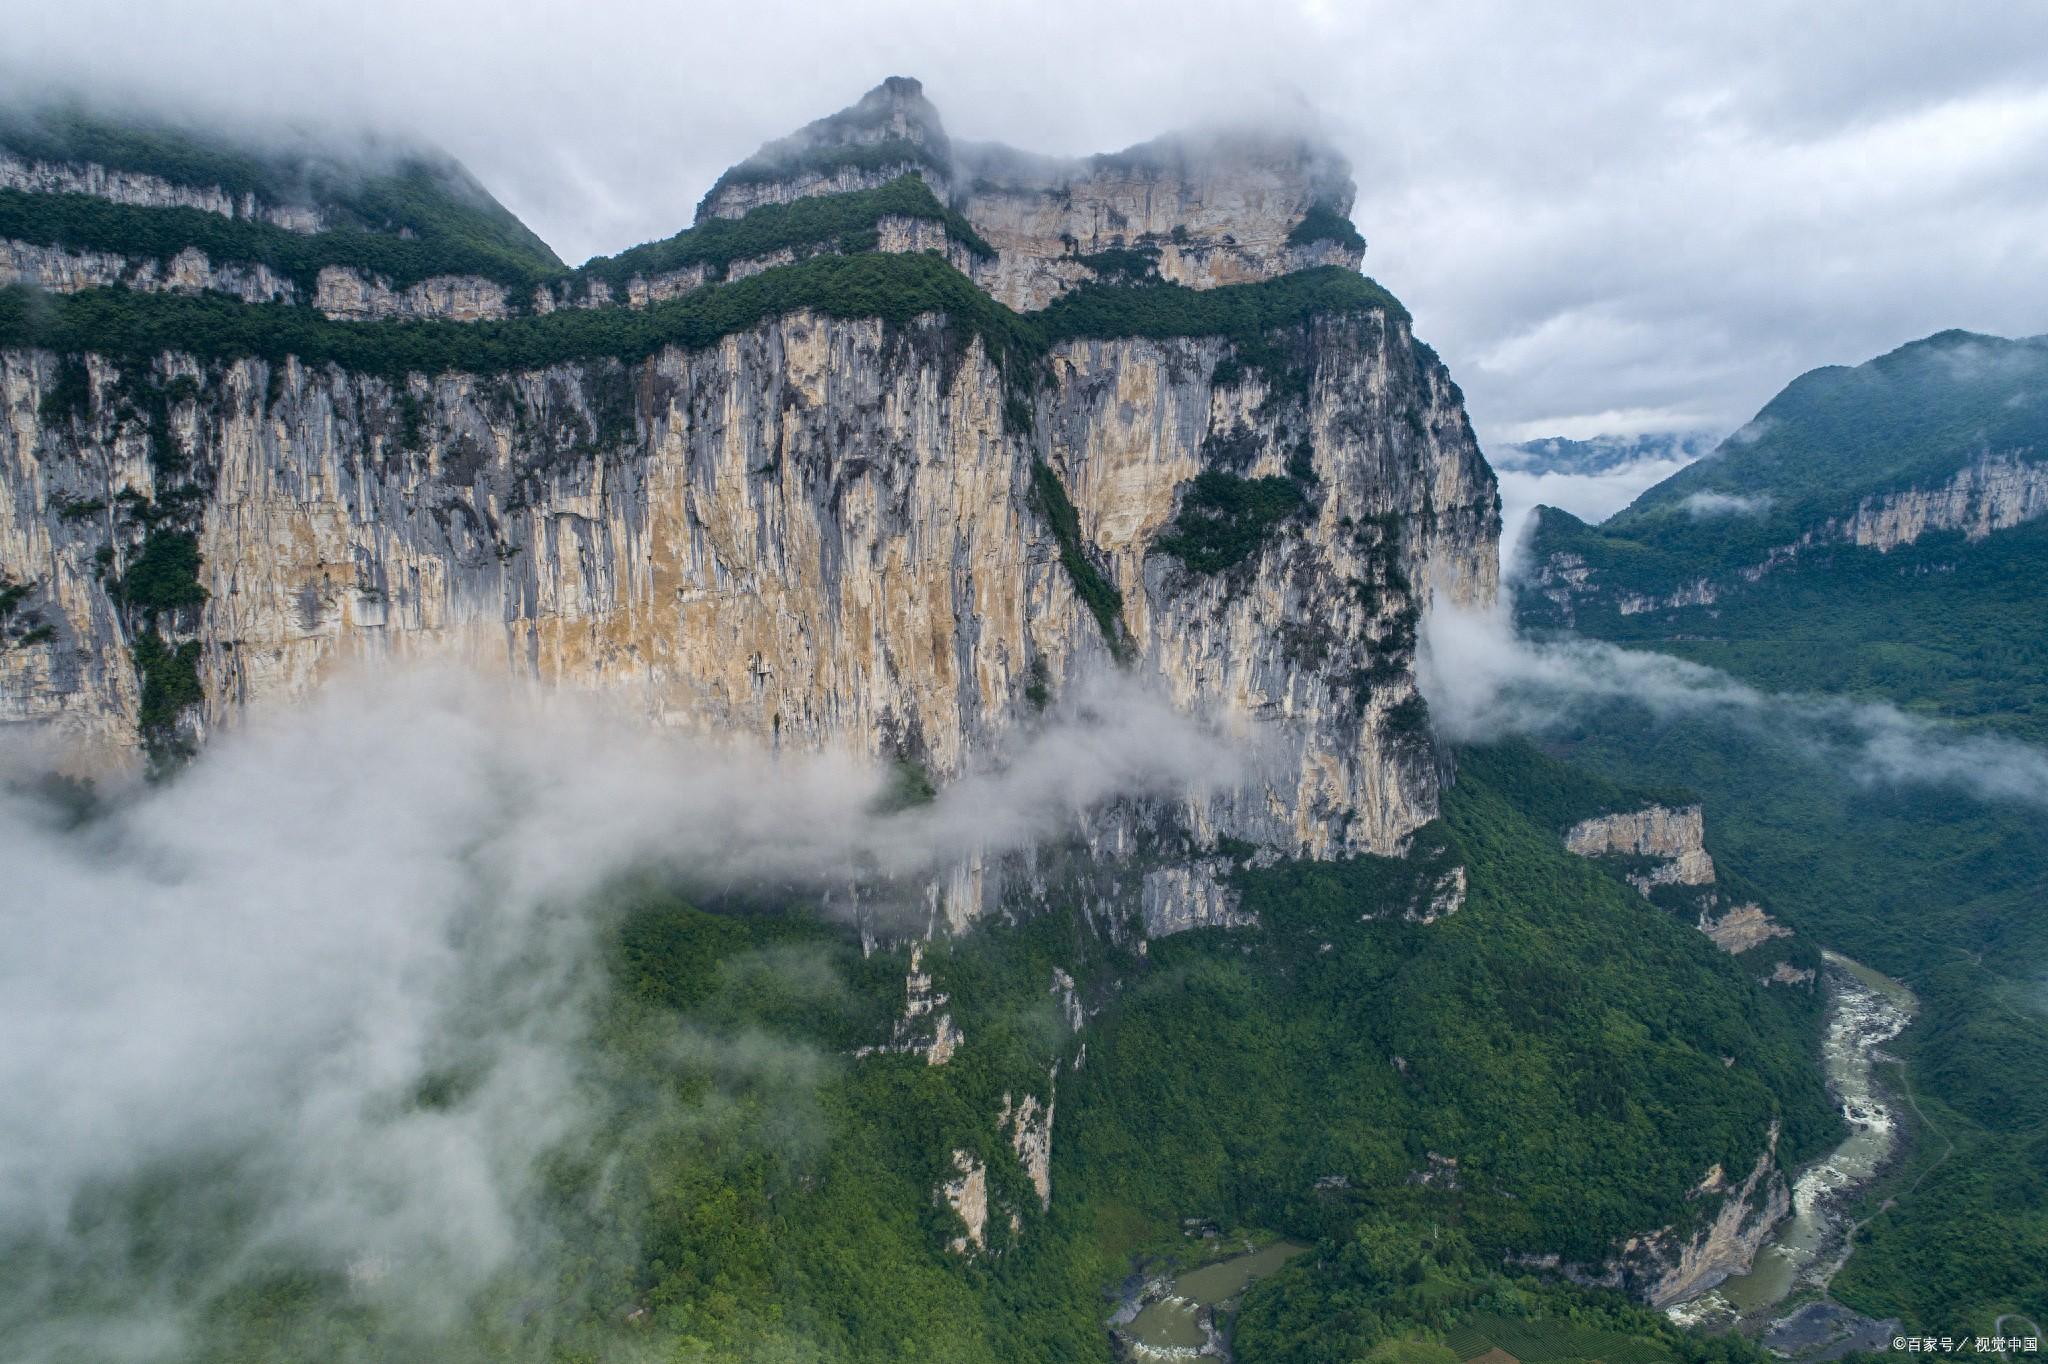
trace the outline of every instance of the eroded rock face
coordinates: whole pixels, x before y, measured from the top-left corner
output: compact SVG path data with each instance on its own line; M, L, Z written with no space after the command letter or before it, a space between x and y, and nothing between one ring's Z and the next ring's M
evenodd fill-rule
M18 241L0 241L0 286L20 284L56 292L73 292L87 288L120 286L146 292L188 293L217 292L251 303L299 302L297 287L261 264L211 263L203 252L189 248L166 261L135 259L109 252L76 252Z
M993 144L953 144L917 81L893 77L848 108L767 146L723 176L698 210L698 220L739 217L756 208L816 196L878 188L906 174L917 174L994 248L994 256L975 253L930 219L884 219L877 227L880 251L937 252L997 299L1018 310L1039 310L1081 283L1152 276L1197 289L1252 282L1323 264L1357 269L1363 248L1347 219L1356 192L1343 158L1315 138L1249 132L1163 138L1116 153L1074 160L1040 157ZM468 275L444 275L406 285L335 265L306 290L247 262L162 261L104 253L69 253L24 242L0 242L0 283L25 282L62 292L116 283L147 290L217 291L250 301L306 302L341 320L490 320L565 307L645 306L838 247L828 240L735 262L723 273L698 265L614 284L566 274L521 297L503 283ZM194 208L313 233L332 226L317 209L277 204L94 165L33 163L0 151L0 186L42 193L86 193L136 206Z
M1775 1129L1770 1149L1762 1155L1740 1185L1728 1189L1724 1181L1702 1184L1700 1195L1721 1194L1722 1201L1713 1221L1680 1243L1667 1231L1626 1248L1624 1257L1638 1294L1658 1308L1695 1295L1731 1276L1748 1272L1771 1232L1791 1209L1789 1185L1775 1162Z
M965 1233L950 1240L947 1247L955 1254L969 1254L987 1249L988 1191L986 1166L967 1150L956 1150L951 1154L956 1177L940 1184L937 1199L958 1217Z
M1013 1150L1039 1200L1042 1212L1050 1209L1052 1197L1050 1165L1057 1070L1055 1066L1054 1077L1054 1097L1041 1104L1035 1095L1026 1094L1012 1109L1009 1095L1005 1093L997 1128L1009 1130Z
M1712 1166L1690 1194L1693 1199L1719 1198L1714 1216L1684 1236L1673 1226L1625 1240L1614 1255L1597 1266L1566 1263L1557 1254L1511 1256L1511 1263L1554 1271L1581 1285L1625 1290L1658 1308L1698 1295L1733 1275L1747 1273L1775 1227L1791 1210L1790 1188L1774 1157L1779 1128L1773 1123L1765 1149L1741 1183L1731 1185L1721 1166Z
M1675 809L1653 804L1636 811L1605 815L1582 821L1565 834L1566 850L1585 858L1614 855L1657 859L1662 864L1641 876L1647 887L1666 883L1698 887L1715 882L1713 861L1704 848L1704 822L1701 807L1695 805Z
M1935 532L1960 532L1972 542L2048 515L2048 462L2025 450L1981 454L1937 487L1912 487L1864 498L1852 513L1827 519L1786 543L1770 547L1754 561L1713 577L1701 577L1665 593L1647 594L1611 586L1576 553L1559 551L1531 567L1525 590L1549 603L1559 624L1572 626L1582 609L1591 610L1608 601L1622 617L1714 606L1746 584L1756 583L1816 552L1848 544L1890 553Z
M1791 936L1791 930L1776 922L1757 904L1749 903L1735 906L1717 918L1702 914L1699 926L1704 933L1726 952L1740 954L1775 938Z
M1043 157L994 144L953 143L917 81L895 78L871 91L852 107L766 146L723 178L699 208L699 217L738 217L760 206L878 187L904 174L916 174L957 209L996 251L995 258L969 257L962 266L984 290L1019 311L1038 310L1081 283L1119 276L1133 262L1105 260L1102 253L1140 251L1150 256L1149 272L1195 289L1258 281L1321 264L1358 268L1362 253L1347 226L1334 236L1301 229L1312 213L1332 227L1349 214L1356 192L1343 158L1314 138L1245 132L1208 137L1172 136L1115 153L1074 160Z
M1726 907L1711 858L1704 848L1704 821L1700 806L1672 809L1654 803L1639 810L1594 817L1572 827L1565 836L1567 850L1584 857L1651 859L1647 868L1624 866L1623 878L1647 899L1657 900L1663 887L1684 888L1680 906L1666 905L1695 918L1698 929L1731 956L1746 953L1776 939L1794 937L1792 930L1774 920L1759 903L1745 902ZM1798 969L1781 960L1761 983L1809 984L1816 976L1812 969Z
M740 217L755 208L813 196L875 188L908 173L925 176L942 198L946 198L951 149L938 114L913 78L891 77L850 107L767 145L722 177L698 208L698 217Z
M1211 139L1172 138L1076 163L1052 163L994 148L979 148L961 171L966 187L960 210L998 252L997 260L976 265L977 283L1018 310L1040 309L1068 290L1098 276L1086 259L1104 252L1142 248L1156 253L1156 272L1161 278L1195 288L1251 282L1326 263L1357 269L1363 252L1336 240L1290 241L1313 207L1348 216L1356 192L1345 168L1335 154L1304 140L1244 135Z
M166 410L197 532L207 601L178 630L200 644L205 726L230 725L248 702L301 695L349 660L444 656L558 683L628 693L655 719L873 755L913 754L941 781L1036 711L1027 694L1113 662L1101 629L1078 597L1033 492L1033 463L1044 459L1071 494L1088 554L1121 590L1130 667L1188 709L1215 713L1269 755L1255 781L1194 796L1180 815L1201 840L1225 834L1316 856L1392 851L1436 810L1438 776L1426 730L1414 725L1413 618L1431 589L1471 602L1494 592L1494 488L1448 379L1392 319L1372 313L1316 323L1306 401L1287 416L1257 377L1216 385L1222 342L1177 339L1078 342L1057 352L1030 439L1005 429L1003 381L975 343L962 352L936 319L903 328L794 314L695 352L492 377L451 374L406 383L248 360L207 367L173 356L136 375L96 361L84 410L45 412L64 362L44 352L0 354L7 423L0 442L0 574L36 585L30 604L56 625L53 639L0 656L8 714L57 721L116 761L132 750L137 698L120 616L108 591L141 539L121 500L165 498L145 427L117 397L121 384L190 385ZM1216 439L1228 436L1247 476L1280 475L1305 447L1314 466L1303 509L1234 569L1201 575L1154 547ZM975 911L938 907L956 927Z
M1913 542L1933 531L1962 531L1968 539L1976 540L2048 514L2048 463L2008 455L1986 456L1959 471L1947 484L1932 490L1913 489L1865 500L1851 516L1834 527L1836 534L1852 543L1887 551Z
M476 276L435 276L404 289L394 289L382 279L371 278L356 270L328 266L319 273L313 305L330 318L341 320L430 319L456 321L499 320L511 315L510 292L503 284Z
M857 1059L877 1054L897 1053L921 1055L929 1066L946 1065L966 1037L945 1008L950 1002L948 995L935 989L933 976L924 968L924 943L912 944L905 984L904 1011L894 1020L889 1043L862 1047L853 1053Z
M267 204L250 193L234 194L218 186L194 186L174 183L156 175L110 168L91 162L47 162L28 159L0 150L0 187L31 192L84 194L131 206L192 208L232 218L249 219L300 232L315 232L326 226L319 211L309 206Z

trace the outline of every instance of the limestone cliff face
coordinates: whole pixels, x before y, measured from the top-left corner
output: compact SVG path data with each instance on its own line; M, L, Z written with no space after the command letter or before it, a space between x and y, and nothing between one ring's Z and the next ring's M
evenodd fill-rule
M296 285L260 264L211 263L203 252L189 248L166 261L93 251L73 251L17 241L0 241L0 285L24 284L57 293L117 285L147 292L192 293L217 292L248 302L301 302Z
M1259 281L1322 264L1358 268L1364 247L1347 220L1356 190L1340 157L1311 138L1248 133L1164 138L1113 154L1068 161L1036 156L992 144L953 144L917 81L893 77L847 109L765 147L721 178L699 207L698 220L744 217L751 210L810 197L878 188L905 174L919 175L994 248L993 256L969 252L935 221L902 217L877 223L880 251L939 252L992 296L1020 311L1038 310L1079 285L1103 279L1155 278L1198 288ZM29 242L0 240L0 281L66 292L118 283L146 291L219 292L247 301L306 303L339 320L491 320L564 307L645 306L839 246L831 240L736 262L722 272L698 265L614 284L566 273L526 293L472 274L445 274L402 285L355 268L329 266L305 289L254 262L214 261L192 249L167 262L141 253L74 252ZM335 226L319 208L281 204L92 164L34 162L0 150L0 186L35 193L83 193L134 206L194 208L311 233Z
M1268 736L1279 755L1268 780L1189 811L1194 828L1321 855L1392 848L1436 810L1437 768L1413 716L1413 615L1433 587L1468 601L1493 592L1493 485L1441 369L1419 358L1401 323L1368 314L1317 324L1311 396L1283 431L1257 380L1213 381L1225 347L1209 340L1090 341L1061 349L1036 424L1043 451L1003 426L1004 383L976 345L953 357L938 318L900 330L797 313L693 353L670 350L637 367L603 362L492 378L454 374L404 383L250 360L207 367L170 355L145 377L94 361L88 412L53 415L60 358L21 350L0 356L9 423L0 450L0 573L30 583L56 634L0 662L13 715L51 715L113 750L133 733L136 703L120 612L109 591L141 541L122 505L167 497L146 433L117 399L122 383L190 384L167 413L192 499L207 602L184 625L203 647L204 725L228 724L246 702L301 693L347 660L441 653L554 681L632 691L657 719L753 732L774 741L913 755L941 779L959 772L973 749L1028 717L1035 678L1059 689L1084 665L1110 666L1110 647L1073 588L1031 489L1040 456L1069 488L1087 545L1122 591L1133 664L1189 707L1218 707ZM1154 547L1214 439L1230 437L1252 476L1278 471L1307 436L1317 480L1302 518L1230 573L1200 576Z
M1712 1220L1683 1240L1668 1230L1630 1242L1624 1248L1617 1267L1624 1282L1653 1306L1664 1306L1695 1295L1735 1274L1746 1273L1773 1229L1791 1211L1790 1187L1775 1161L1775 1129L1770 1146L1740 1184L1730 1186L1716 1166L1695 1193L1701 1197L1718 1196L1722 1200Z
M84 194L138 207L179 207L196 209L228 217L259 221L294 231L313 232L327 225L319 209L307 206L266 203L252 193L235 194L219 186L175 183L157 175L111 168L91 162L52 162L30 159L0 149L0 188L42 193Z
M1013 308L1037 309L1098 274L1087 259L1105 252L1138 249L1155 252L1158 277L1195 288L1256 281L1323 263L1358 268L1362 249L1336 240L1291 240L1311 209L1321 207L1341 216L1350 211L1355 190L1340 162L1310 142L1244 135L1210 140L1170 139L1073 164L1049 163L985 147L966 163L962 211L999 254L976 270L977 282Z
M1719 1164L1711 1168L1690 1196L1696 1200L1718 1199L1713 1216L1686 1234L1674 1226L1627 1239L1610 1258L1595 1266L1566 1263L1556 1254L1511 1257L1513 1263L1555 1271L1581 1285L1621 1289L1654 1306L1663 1307L1697 1295L1734 1275L1748 1272L1777 1224L1792 1210L1789 1186L1774 1157L1778 1131L1773 1125L1766 1150L1740 1183L1730 1183Z
M312 304L328 317L340 320L437 319L456 321L496 320L512 315L511 292L505 285L476 276L451 275L435 276L404 289L394 289L387 282L355 270L329 267L320 271Z
M956 1150L951 1154L956 1177L942 1182L935 1196L936 1201L950 1210L959 1220L963 1232L949 1241L949 1249L956 1254L969 1254L987 1249L988 1183L986 1166L968 1150Z
M659 723L915 762L941 783L962 773L1088 672L1124 669L1259 755L1248 779L1105 820L1088 834L1091 856L1172 844L1118 903L1153 932L1239 921L1218 843L1244 839L1277 856L1394 853L1437 812L1441 774L1413 671L1417 619L1433 594L1475 605L1495 595L1499 500L1452 381L1395 307L1354 303L1265 331L1256 358L1215 336L1074 339L1031 354L1028 383L940 312L893 323L792 309L696 348L502 373L373 374L279 359L0 352L0 580L11 606L0 637L0 718L54 727L101 765L134 762L144 721L160 745L168 705L181 743L199 743L257 702L298 697L350 662L434 657L628 698ZM951 147L913 82L895 82L730 177L705 212L743 211L745 196L838 155L867 170L910 147L919 164L990 171L953 192L998 240L994 261L928 218L883 218L870 241L837 239L722 264L723 281L786 265L815 249L927 253L1025 304L1108 269L1092 252L1133 251L1142 275L1216 286L1357 255L1356 244L1296 240L1312 212L1339 221L1351 191L1340 162L1304 143L1168 141L1070 167ZM441 276L399 291L349 270L322 271L312 295L191 253L165 267L16 251L16 273L53 288L223 289L255 302L311 303L336 318L480 320L517 312L644 305L717 283L701 268L514 299L491 281ZM1201 476L1286 492L1288 509L1227 562L1198 568L1172 548ZM931 888L930 926L964 928L1003 882L1047 895L1043 869L966 863ZM197 578L152 620L122 588L138 562L186 556ZM145 626L153 649L186 650L193 683L151 709L134 660ZM937 1010L899 1038L941 1063L957 1033Z
M1587 857L1614 855L1655 859L1662 864L1650 870L1644 877L1648 884L1710 885L1714 880L1714 864L1704 848L1704 818L1698 805L1675 809L1653 804L1636 811L1605 815L1582 821L1567 832L1565 841L1568 852Z
M1973 541L2048 514L2048 463L1987 454L1961 470L1947 483L1935 489L1911 489L1865 500L1851 516L1830 526L1830 532L1852 543L1888 551L1936 531L1961 531Z
M738 218L763 205L787 203L800 198L875 188L906 173L922 175L945 197L950 165L950 145L938 115L916 80L893 76L841 112L813 122L790 136L768 144L720 178L698 208L699 222L708 217Z

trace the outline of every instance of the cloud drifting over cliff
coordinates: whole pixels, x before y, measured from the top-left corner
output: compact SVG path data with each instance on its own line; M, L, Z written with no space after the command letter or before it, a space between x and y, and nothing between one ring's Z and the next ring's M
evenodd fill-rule
M1567 8L1478 0L1435 6L1298 0L1249 12L1214 0L1138 0L1118 5L1004 0L972 7L772 0L737 8L600 0L571 21L539 2L257 6L246 0L78 0L63 6L5 0L7 83L53 82L214 109L259 125L294 117L402 128L445 143L570 260L674 232L721 169L893 74L921 76L953 134L1068 155L1113 149L1176 126L1239 117L1296 120L1313 108L1356 167L1369 270L1404 298L1467 392L1487 438L1734 426L1793 375L1819 363L1855 362L1946 326L2022 335L2039 329L2048 265L2048 8L1913 0L1750 0L1702 9L1592 0Z
M346 1276L401 1320L431 1327L545 1238L532 1209L536 1164L546 1152L587 1140L607 1104L583 1043L602 978L604 922L592 899L619 877L653 871L699 884L815 891L879 873L916 877L965 854L1032 843L1114 796L1167 795L1235 775L1242 750L1125 681L1083 685L996 765L916 808L886 813L887 774L866 763L658 736L575 697L515 694L452 673L354 680L218 738L175 782L125 792L87 820L24 784L25 754L0 752L0 848L11 877L0 911L0 1307L9 1358L165 1358L212 1288L298 1264ZM680 1038L675 1045L717 1050L720 1073L764 1074L797 1092L821 1058ZM136 1269L144 1216L123 1192L135 1178L157 1181L150 1272Z
M2048 810L2048 751L2023 743L1917 718L1889 705L1841 699L1764 693L1716 670L1665 655L1581 639L1536 642L1514 634L1509 603L1491 611L1461 611L1441 603L1425 617L1420 673L1433 720L1447 738L1480 743L1510 735L1555 733L1617 704L1638 707L1654 718L1694 718L1741 729L1803 748L1850 779L1867 784L1941 787L1986 800L2018 802Z

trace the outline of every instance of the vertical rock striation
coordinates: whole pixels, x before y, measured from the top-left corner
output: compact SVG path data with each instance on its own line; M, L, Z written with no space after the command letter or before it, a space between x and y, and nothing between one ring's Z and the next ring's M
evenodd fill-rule
M1088 670L1118 667L1251 742L1261 761L1248 781L1191 794L1165 815L1193 849L1242 838L1289 856L1395 852L1436 810L1441 776L1413 673L1416 619L1432 592L1472 604L1494 595L1498 500L1453 383L1396 306L1353 302L1279 323L1258 337L1107 335L1052 341L1036 358L999 354L942 308L891 321L796 305L703 343L521 368L394 373L259 353L72 353L16 344L0 350L0 570L41 624L0 653L0 715L58 726L109 762L131 760L152 709L132 655L141 634L191 648L196 695L178 720L183 741L232 723L248 704L301 695L350 662L435 657L630 697L655 721L917 762L940 782L959 775ZM1159 271L1208 287L1322 258L1286 239L1312 206L1349 205L1349 181L1327 152L1266 162L1244 141L1205 161L1181 144L1107 160L1051 196L1097 225L1076 247L1157 238ZM914 145L940 161L953 154L912 82L892 82L824 136L783 159L733 180L706 211L741 211L746 193L812 193L819 148ZM1010 244L992 279L1013 293L1041 293L1036 253L1080 221L1033 211L986 224ZM1216 861L1194 860L1144 913L1159 929L1231 920ZM1236 535L1227 564L1186 548L1190 526L1245 489L1280 498L1284 512ZM130 574L177 549L182 534L197 552L193 580L175 608L143 611ZM988 891L979 868L948 881L933 916L959 927ZM420 287L439 315L493 316L504 294ZM907 219L869 248L917 251L933 223ZM323 275L322 307L373 316L377 308ZM1017 175L987 203L1020 204Z

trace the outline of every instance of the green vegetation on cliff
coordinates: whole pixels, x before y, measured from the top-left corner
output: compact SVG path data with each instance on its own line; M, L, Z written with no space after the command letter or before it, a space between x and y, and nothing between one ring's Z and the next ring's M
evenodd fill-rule
M1905 981L1921 999L1920 1019L1886 1050L1903 1058L1913 1100L1901 1113L1911 1148L1899 1176L1872 1192L1865 1213L1887 1196L1897 1204L1868 1224L1832 1291L1837 1300L1878 1317L1899 1316L1909 1329L1990 1332L1995 1315L2040 1301L2048 1291L2048 1084L2048 1016L2042 1009L2040 969L2048 954L2048 925L2037 911L2048 893L2048 836L2037 805L1980 799L1954 790L1846 780L1834 755L1791 732L1688 717L1652 717L1637 708L1617 706L1585 715L1556 738L1575 761L1629 782L1661 782L1678 772L1706 803L1722 867L1736 867L1796 932Z
M534 258L448 237L406 237L345 227L310 234L193 208L131 206L90 195L0 190L0 239L163 263L189 248L203 252L214 266L261 265L292 282L309 301L319 274L327 266L352 269L401 289L438 275L478 275L517 290L558 283L574 292L587 279L621 290L631 278L702 266L716 279L734 262L800 246L830 246L870 234L884 217L916 218L942 223L952 238L980 256L993 252L965 220L939 203L921 179L907 175L878 189L764 206L739 219L714 219L673 237L593 260L574 272Z
M118 254L128 259L164 263L188 249L203 252L214 267L260 265L291 282L309 298L321 269L331 266L354 269L401 289L435 275L476 275L514 287L531 286L560 274L560 268L520 254L477 248L463 241L433 240L346 228L307 233L187 207L136 207L89 195L0 190L0 238L69 250Z
M766 256L778 250L837 241L873 230L882 219L893 216L941 222L951 237L977 255L990 258L995 252L960 214L943 206L920 177L906 174L876 189L804 198L785 204L763 205L738 218L710 218L675 236L587 262L571 277L599 279L617 288L635 275L648 276L703 264L716 277L735 261Z
M133 363L172 350L212 361L250 356L276 361L287 358L390 378L453 371L496 373L601 357L638 361L669 345L698 350L773 317L805 309L837 317L873 317L901 325L925 313L944 312L966 331L983 337L998 360L1034 355L1043 345L1029 326L988 299L963 276L935 257L876 254L817 257L644 308L569 309L501 322L332 322L309 308L243 304L217 296L183 297L104 289L52 296L18 288L0 290L0 344L34 346L66 353L93 352Z
M1303 218L1289 233L1288 242L1292 245L1303 246L1325 241L1331 241L1355 251L1364 251L1367 245L1363 236L1349 217L1334 205L1326 202L1319 202L1310 206Z
M1915 711L1997 729L2035 743L2048 743L2048 614L2040 610L2039 584L2048 574L2048 520L2037 520L1972 543L1960 532L1935 532L1887 552L1845 544L1811 549L1753 581L1721 579L1713 603L1620 613L1612 593L1574 603L1575 627L1582 633L1715 666L1772 691L1828 693L1866 700L1889 701ZM1689 572L1695 582L1703 570L1673 555L1646 572L1638 555L1618 538L1597 540L1599 578L1615 591L1670 593ZM1530 540L1535 555L1582 552L1599 533L1548 509ZM1552 602L1527 593L1520 612L1528 624L1555 629L1562 621Z
M1460 1364L1499 1349L1525 1364L1562 1364L1570 1359L1615 1364L1733 1364L1770 1358L1739 1336L1706 1337L1677 1328L1667 1317L1615 1293L1574 1290L1527 1275L1514 1277L1484 1259L1460 1232L1429 1219L1421 1207L1364 1218L1348 1236L1333 1238L1248 1292L1233 1332L1233 1353L1246 1364Z
M1056 472L1041 460L1033 464L1033 503L1053 531L1062 565L1076 594L1094 617L1112 653L1121 659L1129 648L1122 622L1123 597L1121 593L1092 561L1081 533L1078 514Z
M781 155L762 153L725 170L697 207L700 220L705 218L706 208L721 191L731 186L760 184L807 175L827 176L841 171L872 172L909 167L926 167L943 175L947 169L937 156L920 143L898 136L870 142L853 142L823 145Z
M1715 451L1644 493L1634 504L1597 528L1546 511L1536 544L1540 551L1568 551L1584 556L1601 580L1610 578L1636 592L1665 592L1705 576L1737 584L1738 573L1870 499L1912 488L1932 491L1982 456L2016 455L2035 460L2048 444L2048 336L2015 340L1951 330L1916 341L1859 366L1819 368L1796 379Z
M1215 574L1241 562L1255 553L1275 526L1304 507L1305 499L1298 481L1285 477L1244 478L1219 470L1206 470L1198 475L1185 495L1175 522L1155 540L1156 549L1177 558L1196 573Z
M878 318L898 327L926 314L945 314L962 338L978 337L1014 385L1026 386L1032 367L1057 343L1083 337L1223 336L1243 350L1272 346L1270 333L1328 315L1361 312L1406 319L1400 305L1370 280L1333 266L1258 283L1198 291L1172 286L1090 286L1039 314L1021 315L999 304L936 255L873 254L815 257L643 308L568 309L500 322L334 322L309 308L244 304L216 295L180 296L101 288L54 296L18 286L0 289L0 345L37 347L68 355L95 353L135 364L171 351L213 361L245 357L299 361L396 379L415 373L496 373L598 358L638 361L669 345L697 350L772 318L804 309L840 318Z

